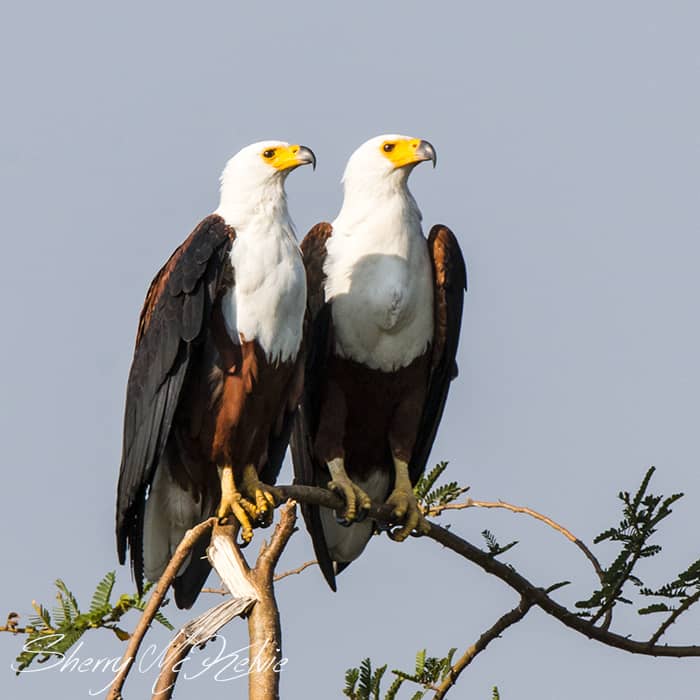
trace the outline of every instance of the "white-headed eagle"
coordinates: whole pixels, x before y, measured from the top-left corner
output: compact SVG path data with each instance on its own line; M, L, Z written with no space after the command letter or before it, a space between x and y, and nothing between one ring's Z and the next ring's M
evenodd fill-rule
M286 450L294 414L303 386L302 334L307 302L305 271L287 205L284 182L291 169L316 161L309 148L270 140L248 146L229 160L221 176L221 196L218 210L201 221L187 239L178 247L151 283L139 321L134 355L127 386L122 457L117 498L116 526L119 560L124 564L128 547L136 583L141 588L144 577L157 581L187 529L211 515L232 516L240 525L241 539L250 541L253 526L270 524L275 503L265 484L274 485ZM211 569L204 555L207 539L200 540L173 583L178 607L191 607Z
M456 238L447 226L433 226L427 239L423 236L420 210L406 183L415 164L436 160L434 148L424 140L388 134L369 140L353 153L344 172L344 202L335 221L314 226L302 242L312 326L304 395L291 440L297 482L330 488L344 497L346 509L337 520L329 510L307 505L302 509L321 569L335 591L335 576L362 553L376 525L364 517L371 500L390 504L399 527L391 533L399 541L426 528L412 489L424 470L443 411L451 380L456 376L456 358L466 281L465 264Z

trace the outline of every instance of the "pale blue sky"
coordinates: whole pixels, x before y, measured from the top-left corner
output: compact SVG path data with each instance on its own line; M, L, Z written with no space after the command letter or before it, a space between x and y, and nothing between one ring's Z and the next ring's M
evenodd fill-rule
M411 180L427 226L442 221L458 233L470 274L456 380L432 458L452 460L451 477L471 485L474 498L506 500L544 511L587 540L617 520L617 490L635 487L649 464L658 466L655 490L688 492L660 537L665 560L646 564L641 571L655 585L697 557L697 513L700 505L698 263L700 256L700 91L699 6L692 1L490 2L216 3L103 3L69 1L8 3L0 11L0 59L4 68L0 122L0 182L3 275L0 279L4 342L0 346L0 437L3 447L2 605L27 614L32 599L50 603L53 577L62 576L84 600L104 573L116 567L113 524L124 393L139 308L153 274L194 225L217 205L218 174L229 156L251 141L276 138L308 144L318 155L318 169L296 172L289 180L290 207L300 234L338 211L344 162L355 147L373 135L395 131L429 139L438 151L438 169L418 168ZM278 585L287 663L282 680L283 698L339 698L344 669L366 657L406 669L423 645L435 654L468 644L517 600L513 592L430 542L411 540L403 545L375 539L364 557L339 578L339 592L333 595L313 569ZM497 683L505 700L697 699L698 662L633 657L585 639L536 611L478 658L450 697L486 700ZM544 586L566 578L577 583L556 596L567 603L588 595L595 581L579 551L540 525L506 513L468 511L452 516L453 529L478 544L483 528L522 543L506 557L529 579ZM16 679L9 669L20 640L0 637L0 695L22 700L50 691L57 697L81 698L107 683L103 674L45 672ZM183 683L176 697L243 698L246 688L205 678ZM117 655L123 648L105 631L87 636L80 657ZM289 568L311 558L311 544L302 528L284 556ZM654 621L621 611L617 629L642 639ZM668 643L699 642L697 615L674 625ZM225 629L229 651L246 643L243 624ZM127 697L145 697L148 673L127 685ZM119 592L133 589L126 568L118 568ZM169 609L174 623L188 616Z

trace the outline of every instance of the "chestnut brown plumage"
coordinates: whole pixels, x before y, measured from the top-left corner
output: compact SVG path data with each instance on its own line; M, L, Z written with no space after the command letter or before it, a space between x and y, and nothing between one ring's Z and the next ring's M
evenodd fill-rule
M450 383L457 375L456 354L460 331L464 293L466 289L466 268L457 240L447 226L434 226L425 242L433 270L433 335L428 349L407 365L390 371L382 371L338 354L334 340L333 303L325 298L327 244L334 232L331 223L321 223L311 229L301 244L307 273L308 289L307 296L311 321L304 396L296 418L291 444L297 482L302 484L324 486L330 482L326 464L343 455L348 475L354 481L367 482L375 471L385 473L383 501L393 489L394 469L393 456L407 461L411 482L415 484L424 471L444 409ZM332 589L336 588L335 578L350 562L335 560L329 552L319 507L304 505L302 510L322 572Z
M149 288L139 322L134 356L127 387L123 451L118 489L117 532L119 561L124 564L128 547L133 572L140 591L144 577L143 542L146 497L157 467L168 469L170 478L200 506L202 520L213 513L221 494L216 466L254 463L263 482L273 485L279 472L291 429L293 412L301 392L303 376L301 355L295 360L271 364L255 341L234 344L226 331L221 308L222 299L233 282L229 254L236 232L218 215L210 215L202 221L157 274ZM207 541L201 541L173 586L178 607L191 607L211 569L203 555Z

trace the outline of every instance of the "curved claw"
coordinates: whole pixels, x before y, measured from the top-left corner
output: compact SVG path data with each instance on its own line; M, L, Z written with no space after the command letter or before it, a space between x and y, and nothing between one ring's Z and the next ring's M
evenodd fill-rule
M361 506L358 510L355 522L360 523L364 521L367 517L369 513L369 506L365 507Z
M222 523L228 522L230 514L240 527L240 536L243 544L240 546L245 546L253 539L253 524L259 516L254 500L250 500L244 497L236 486L233 475L233 468L230 464L220 468L221 498L217 512L217 516Z
M243 471L241 489L248 499L252 507L250 514L253 521L258 525L262 527L266 527L270 525L273 519L276 502L273 495L266 485L259 480L257 472L253 465L247 465Z
M387 500L386 503L393 506L393 510L392 514L395 519L403 524L399 527L388 531L391 539L398 542L404 541L407 537L415 532L417 537L428 532L429 526L420 509L412 489L406 489L396 488Z
M338 524L344 527L347 527L352 524L352 519L349 517L352 513L349 499L345 491L340 484L334 481L332 481L327 484L327 488L335 494L342 498L345 503L345 512L341 515L336 510L335 519Z
M235 493L232 498L223 499L223 497L217 513L220 522L227 522L229 514L233 516L240 526L240 533L242 541L247 545L252 539L253 535L252 524L249 515L250 509L253 505L248 503L241 497L239 493Z
M371 502L368 495L347 477L345 478L338 478L328 482L327 488L342 498L345 503L345 511L341 514L336 513L336 520L340 525L349 526L355 522L360 522L366 518Z

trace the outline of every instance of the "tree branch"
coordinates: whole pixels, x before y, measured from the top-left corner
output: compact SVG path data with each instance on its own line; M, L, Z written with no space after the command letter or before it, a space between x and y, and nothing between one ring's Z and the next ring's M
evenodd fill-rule
M528 507L517 506L500 500L496 502L477 501L469 497L464 504L446 504L443 509L451 508L456 509L474 507L491 509L492 508L502 508L518 514L526 514L546 524L564 536L581 550L591 563L601 583L604 584L604 572L598 560L592 552L583 542L567 529L552 519ZM605 618L602 625L603 629L608 629L612 621L612 609L605 610Z
M216 518L211 518L187 531L160 579L155 587L136 628L130 639L121 663L119 671L112 682L107 700L122 700L121 690L128 674L134 662L144 636L151 624L172 582L185 559L198 539L209 532L216 522Z
M274 576L273 581L276 582L290 576L302 573L306 569L318 563L316 560L311 560L302 564L297 568L283 572ZM201 593L209 593L223 595L230 595L230 592L225 588L220 588L206 587L202 589ZM1 627L0 631L4 631Z
M588 547L578 538L566 528L549 517L542 514L530 508L521 506L517 506L500 500L496 502L480 501L469 498L464 504L455 504L455 509L458 507L466 508L473 507L490 509L495 508L505 509L515 513L528 515L548 525L561 534L578 547L590 561L593 566L596 573L602 581L603 571L598 560Z
M428 532L425 536L436 541L479 566L488 573L494 575L544 611L575 631L609 646L617 648L636 654L669 657L679 657L700 656L700 646L693 645L683 646L655 645L645 641L638 641L605 630L580 617L549 597L543 589L535 586L509 566L498 561L492 556L451 532L431 522ZM293 485L275 487L281 498L293 498L297 501L321 506L340 511L344 505L342 499L329 491L315 487ZM380 507L374 505L370 508L369 516L383 523L391 523L391 507L384 505Z
M183 626L178 632L168 646L153 693L153 700L170 700L174 691L181 665L194 647L202 645L217 634L220 629L235 617L246 613L255 602L249 598L234 598L221 603Z
M520 621L532 607L534 602L522 596L519 605L498 619L494 625L481 635L477 641L467 649L463 656L451 667L449 674L438 688L432 700L442 700L450 689L454 686L459 676L478 654L486 648L490 642L497 638L509 627Z
M250 645L251 672L249 679L249 700L276 700L279 696L279 676L283 662L281 654L282 643L279 610L275 599L273 579L275 566L295 529L296 519L296 502L289 501L281 510L281 515L268 547L264 542L261 547L255 567L250 573L258 592L258 601L253 608L248 619L248 626Z
M689 608L700 599L700 589L695 594L685 599L683 603L675 610L669 616L649 640L649 644L653 645L657 643L658 641L672 624Z
M249 700L273 700L279 697L279 673L282 665L281 650L281 629L277 604L274 595L274 569L295 528L296 518L296 503L290 500L281 510L280 518L269 544L262 542L254 569L249 567L235 539L236 531L234 527L216 524L208 554L217 571L223 578L229 594L244 596L221 604L183 627L171 641L153 695L154 700L168 700L172 695L182 662L194 647L204 642L235 616L248 611L249 653ZM255 597L244 597L246 593L255 594Z
M304 563L298 567L294 569L286 571L276 575L273 580L276 582L285 578L289 576L296 575L301 573L305 570L310 567L318 564L317 560L311 560Z

